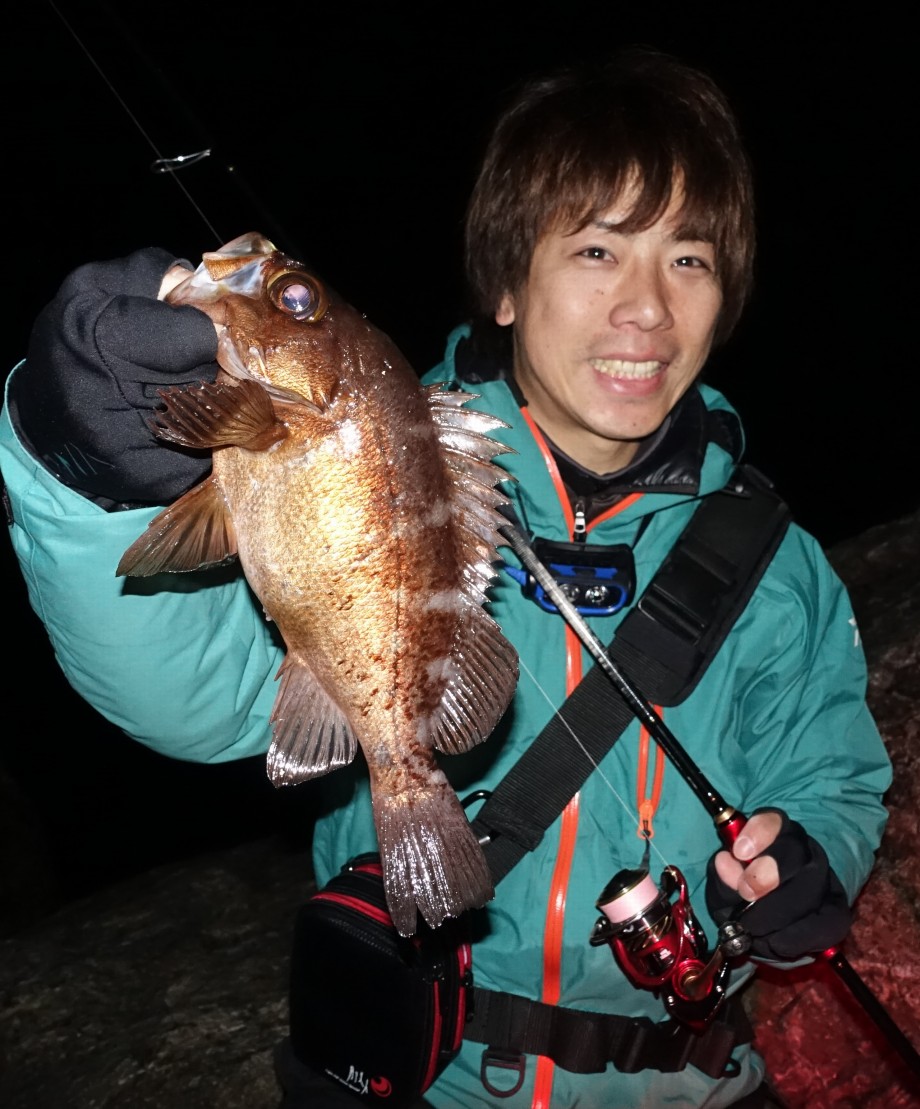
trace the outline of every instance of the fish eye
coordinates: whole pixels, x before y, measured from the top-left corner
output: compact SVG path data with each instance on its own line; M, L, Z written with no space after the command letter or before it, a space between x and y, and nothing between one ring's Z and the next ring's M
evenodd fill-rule
M300 271L285 271L272 279L267 288L268 295L275 306L283 312L299 320L312 323L321 319L327 309L327 301L323 288L315 279Z

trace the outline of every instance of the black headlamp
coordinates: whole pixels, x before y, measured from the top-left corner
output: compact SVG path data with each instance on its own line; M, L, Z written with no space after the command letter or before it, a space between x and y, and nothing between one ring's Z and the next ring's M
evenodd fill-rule
M608 545L562 542L536 537L531 545L535 554L579 613L588 616L603 616L615 614L632 601L635 591L635 568L632 549L626 544ZM528 571L505 565L505 571L522 586L522 592L547 612L556 613L558 609L547 597L543 589Z

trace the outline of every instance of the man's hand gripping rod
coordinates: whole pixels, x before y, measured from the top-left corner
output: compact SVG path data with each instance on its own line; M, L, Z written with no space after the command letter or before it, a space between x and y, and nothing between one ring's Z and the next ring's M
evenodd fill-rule
M602 643L531 548L526 538L510 523L500 530L525 567L540 585L634 714L646 728L701 802L712 819L719 838L725 848L731 849L746 822L746 817L724 800L690 757L653 707L610 658ZM840 950L839 945L818 953L837 974L914 1074L920 1077L920 1055Z

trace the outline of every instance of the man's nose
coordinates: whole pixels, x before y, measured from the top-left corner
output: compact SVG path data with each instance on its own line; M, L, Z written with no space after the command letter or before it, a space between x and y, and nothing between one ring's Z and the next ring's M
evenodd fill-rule
M614 302L610 311L610 321L616 327L633 325L644 331L670 326L673 322L666 279L658 266L650 261L635 260L626 272L621 273L614 295Z

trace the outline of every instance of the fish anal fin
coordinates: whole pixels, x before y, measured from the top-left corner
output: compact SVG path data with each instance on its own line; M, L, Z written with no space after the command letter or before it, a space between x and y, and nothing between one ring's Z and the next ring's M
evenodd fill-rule
M464 606L464 611L443 676L445 691L436 715L432 720L430 733L435 748L445 754L457 754L465 752L484 740L492 733L509 705L517 685L519 662L516 650L504 636L496 623L482 607L468 601Z
M492 876L479 843L454 792L446 782L437 782L414 794L410 805L403 797L374 793L374 810L388 909L398 932L406 937L417 932L419 912L429 926L435 927L468 909L479 908L495 895Z
M357 753L357 740L341 708L319 683L310 667L301 659L288 655L279 672L281 684L272 713L273 739L267 758L267 773L273 784L279 786L297 783L321 776L351 763Z
M163 572L188 572L222 564L237 555L237 540L232 521L213 475L193 488L152 520L145 531L123 554L115 571L118 576L144 577Z
M235 446L251 450L265 450L288 435L285 424L277 418L270 396L264 387L252 379L246 379L234 384L227 382L201 382L185 388L173 387L158 391L165 407L154 416L152 427L158 438L186 447L197 449L212 449Z

